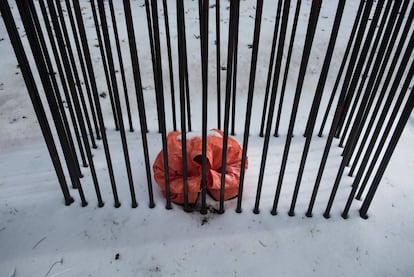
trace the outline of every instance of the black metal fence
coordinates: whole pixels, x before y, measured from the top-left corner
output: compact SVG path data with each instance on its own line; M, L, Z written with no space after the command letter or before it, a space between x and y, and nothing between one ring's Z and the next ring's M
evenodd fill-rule
M185 1L170 2L151 0L145 0L141 7L126 0L115 4L123 7L123 13L116 14L113 0L91 0L87 2L91 9L103 70L112 110L112 119L104 118L96 79L97 71L93 64L89 47L92 38L87 36L82 9L79 1L41 0L15 1L26 34L29 47L24 47L15 22L17 14L12 12L7 0L0 2L1 12L56 172L66 205L74 203L65 174L65 164L73 188L78 191L82 206L88 205L82 186L81 167L89 167L99 207L104 206L91 148L96 148L96 140L102 140L115 207L121 206L104 120L113 120L116 130L120 133L131 198L132 208L137 207L137 203L126 130L133 132L135 121L139 120L148 189L149 207L155 207L147 135L148 129L136 33L142 31L143 26L134 26L132 10L145 7L159 130L162 140L164 171L168 172L167 128L166 117L172 117L172 129L182 131L182 155L186 156L186 132L191 131L194 123L191 115L189 73L185 15ZM349 176L356 174L342 214L346 219L354 199L360 199L367 189L360 211L360 216L367 219L367 213L388 163L414 106L414 94L410 87L414 71L412 56L414 37L412 26L414 7L410 0L388 1L361 0L356 14L348 15L354 22L333 89L325 89L347 1L338 0L335 17L310 111L298 110L320 14L322 0L312 0L305 39L281 163L271 214L276 216L297 116L301 113L306 115L305 141L288 215L293 216L315 128L319 128L318 136L322 138L328 118L332 118L326 141L306 215L311 216L334 137L338 139L343 151L341 161L324 214L328 218L346 167L350 167ZM207 169L206 147L209 109L207 100L217 94L217 127L224 132L223 140L222 165L227 163L228 136L235 134L235 121L244 119L236 114L238 64L239 34L240 10L240 1L226 2L224 8L221 1L198 0L202 93L202 168L201 213L207 213L206 197ZM259 135L264 137L255 203L253 213L259 213L263 181L271 134L278 138L282 108L289 109L284 102L287 83L302 1L279 0L274 2L277 7L268 70ZM255 7L254 26L246 103L237 103L246 106L244 122L242 163L236 212L242 212L246 160L251 126L253 99L257 92L255 85L260 37L269 35L261 33L263 0L256 0ZM125 21L129 51L128 61L132 66L132 75L128 76L124 66L126 52L122 55L118 30L121 15ZM223 68L221 64L221 12L228 12L227 65ZM209 42L212 36L215 41L216 79L213 83L209 77ZM139 115L137 119L132 116L127 81L133 80ZM183 164L184 210L192 210L188 202L187 165L184 157ZM45 94L57 135L53 135L40 95L43 90ZM221 175L221 187L218 213L224 212L224 187L226 171L223 165ZM168 7L175 3L176 13L176 29L171 28ZM164 18L164 30L167 51L161 51L160 17ZM171 209L168 173L165 174L166 192L166 208ZM177 35L178 56L173 56L171 35ZM225 92L221 93L221 72L225 70ZM166 103L164 88L169 86L171 102ZM62 148L64 163L61 163L55 139ZM175 103L175 89L178 80L179 105ZM320 105L324 94L330 95L327 105ZM41 79L36 83L32 68L36 68ZM215 28L209 28L210 17L215 19ZM322 124L317 127L317 118L323 114ZM118 86L118 71L119 67L122 86ZM167 56L168 65L162 64L163 55ZM171 115L166 112L166 104L170 104ZM163 73L168 72L170 80L165 80ZM27 55L33 56L34 63L29 62ZM224 97L224 115L220 111ZM178 69L174 66L173 59L178 60ZM276 110L276 126L272 126ZM287 45L287 56L283 57Z

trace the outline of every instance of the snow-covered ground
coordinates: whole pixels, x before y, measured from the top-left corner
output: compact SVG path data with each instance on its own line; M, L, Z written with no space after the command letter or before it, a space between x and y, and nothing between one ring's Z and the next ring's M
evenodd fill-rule
M139 208L131 209L128 186L119 133L115 132L108 98L101 98L122 207L114 209L102 143L93 152L105 204L104 208L98 208L89 171L85 168L82 182L89 205L82 209L76 190L70 190L76 202L68 207L64 206L59 186L2 20L0 20L0 51L1 55L0 100L0 276L266 276L412 276L414 272L412 257L414 253L414 224L413 209L414 189L412 185L414 160L412 142L414 138L414 119L409 121L372 205L367 221L358 216L359 201L354 201L348 221L339 217L349 192L352 178L343 177L329 221L322 216L338 167L341 150L335 140L322 182L312 219L304 216L312 189L326 137L313 139L294 218L287 215L304 140L302 134L325 52L337 1L324 1L306 78L277 217L269 214L273 200L302 50L311 1L303 1L289 78L287 96L284 106L280 137L271 139L259 216L252 213L260 164L263 140L258 134L273 28L276 4L269 0L265 4L262 26L251 136L248 150L249 162L243 198L243 214L235 213L236 200L226 201L226 212L222 215L214 214L186 213L177 205L170 212L164 209L165 201L154 181L156 208L149 209L140 135L139 132L127 133L133 167L133 172ZM152 162L162 145L158 134L150 54L148 44L143 0L132 2L148 114L150 153ZM198 32L198 14L197 1L185 1L193 125L196 132L201 125L201 80ZM244 116L251 52L248 46L252 40L255 1L241 1L241 22L240 22L237 113ZM326 104L338 70L359 0L348 1L322 104ZM216 111L214 25L214 10L211 8L210 73L209 126L215 127ZM94 62L98 70L101 63L88 2L81 1ZM122 42L135 128L139 129L127 42ZM228 24L227 11L228 1L222 1L222 65L226 64L225 50ZM121 42L126 38L121 1L115 1ZM173 50L176 54L175 4L169 1ZM237 139L241 144L244 121L244 117L238 117L236 123ZM104 73L97 71L97 79L100 91L105 91ZM169 114L169 96L168 71L164 69L167 108ZM162 43L165 48L164 30L161 26ZM210 206L218 205L213 200L208 199ZM224 89L225 71L221 71ZM295 6L291 6L291 23ZM24 31L20 29L24 41Z

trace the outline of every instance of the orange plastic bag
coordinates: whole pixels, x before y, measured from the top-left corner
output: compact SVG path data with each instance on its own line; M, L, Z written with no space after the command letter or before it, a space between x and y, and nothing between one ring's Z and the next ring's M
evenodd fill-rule
M167 137L168 151L168 159L170 187L170 198L172 202L179 204L184 203L184 196L182 159L181 132L170 132ZM209 132L207 138L207 190L215 200L219 200L221 179L222 157L223 132L219 130L215 129ZM202 145L202 140L200 136L194 136L191 132L187 136L187 142L188 192L188 200L190 204L194 204L197 200L201 187L201 179L202 169L201 165ZM237 196L239 185L242 149L235 139L228 137L228 143L226 173L224 195L224 199L227 200ZM154 176L155 180L165 196L165 176L162 150L157 156L153 164ZM246 169L248 164L246 160Z

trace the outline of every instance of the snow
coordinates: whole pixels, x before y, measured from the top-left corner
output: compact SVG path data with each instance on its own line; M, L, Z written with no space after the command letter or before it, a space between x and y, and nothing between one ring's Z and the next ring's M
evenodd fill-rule
M82 182L89 205L82 209L77 191L70 189L76 203L64 207L62 195L36 119L2 20L0 26L0 51L2 61L0 79L0 203L0 276L271 276L412 276L414 272L412 257L414 253L414 224L413 209L414 189L412 185L414 160L412 142L414 138L414 118L409 121L371 207L368 220L361 219L357 213L361 202L354 201L348 220L339 217L350 190L351 178L344 175L329 221L322 216L339 164L341 151L334 140L312 218L304 217L326 138L313 138L294 217L287 215L304 141L302 135L329 37L336 1L324 1L301 101L277 216L270 215L287 128L311 1L303 1L288 83L287 99L284 105L280 138L271 138L260 206L261 214L252 214L263 142L258 136L275 12L274 1L267 0L264 7L251 133L248 150L249 168L246 175L242 214L235 213L236 199L225 202L226 211L222 216L210 211L207 215L185 212L176 204L170 212L165 209L165 201L158 187L153 183L156 208L149 209L141 140L139 132L126 132L139 208L132 209L119 134L114 129L108 97L100 99L106 119L109 142L122 206L118 209L113 208L113 200L101 141L93 152L105 206L99 209L88 169L82 169L85 176ZM161 147L161 139L158 133L150 54L148 44L143 0L132 1L144 91L150 132L148 138L152 163ZM241 1L237 107L236 138L241 144L243 130L251 52L247 45L251 43L255 1ZM185 1L190 74L191 100L194 134L200 134L201 110L201 80L199 42L193 34L198 35L198 14L197 1ZM359 1L348 1L322 104L326 104L338 70ZM210 69L209 128L215 128L216 114L214 25L214 9L211 13L210 52ZM98 48L92 46L96 43L88 1L81 1L93 58L98 70L101 64ZM125 61L135 128L139 130L127 41L122 46ZM222 65L226 65L227 29L227 1L222 4ZM170 100L167 61L163 59L166 114L170 114ZM173 53L176 53L175 4L169 1ZM115 1L121 40L126 38L121 2ZM100 91L105 91L105 81L102 72L96 71ZM162 43L165 48L163 22L160 18ZM218 204L208 197L208 204L214 208ZM226 71L222 71L223 95ZM168 129L172 128L172 120L167 117ZM290 27L293 15L294 4L291 8ZM28 45L21 27L23 42ZM173 65L178 69L176 58Z

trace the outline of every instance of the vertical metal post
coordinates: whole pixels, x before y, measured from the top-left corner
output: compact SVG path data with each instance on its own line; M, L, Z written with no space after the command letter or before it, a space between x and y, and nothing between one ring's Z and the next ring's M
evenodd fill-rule
M124 0L124 10L127 29L129 44L134 80L135 88L136 92L139 115L141 134L146 170L147 181L149 198L149 207L151 208L155 207L153 196L152 180L150 164L149 157L149 153L147 137L146 118L144 106L144 102L141 78L138 56L136 46L137 46L134 32L130 0ZM168 174L165 174L166 178L166 191L167 203L169 203L170 195L169 183ZM168 160L164 164L165 172L168 172ZM163 147L166 146L164 139L163 141Z
M408 5L411 1L405 0L402 8L399 14L399 17L394 29L386 54L384 56L384 60L377 76L373 91L378 91L384 74L389 65L387 80L384 83L380 95L379 95L375 106L372 110L369 122L364 131L361 142L359 146L350 171L348 176L352 176L357 166L368 138L370 132L374 123L374 121L386 92L388 85L395 68L404 44L405 40L408 36L409 29L414 18L414 4L412 6L403 30L401 38L395 51L391 64L388 63L392 52L393 52L395 43L399 33L399 31L403 24L403 22ZM374 94L373 94L368 105L369 109L367 109L362 122L367 122L368 117L372 106L375 99ZM354 145L355 148L356 143Z
M46 116L33 75L30 68L29 63L22 44L7 0L3 1L0 1L0 10L17 59L31 100L37 118L48 149L49 154L53 164L65 202L65 205L69 205L75 201L71 196L65 178L63 170L52 134ZM87 201L82 201L82 204L86 205Z
M305 40L304 50L302 56L297 85L294 99L286 141L283 154L281 167L280 171L275 195L273 205L271 212L272 216L277 214L277 207L279 199L285 171L290 147L298 108L303 85L306 71L312 46L316 28L318 21L322 0L316 0L312 2L312 4L309 19L307 32ZM294 215L292 208L289 215ZM289 7L289 3L286 8L288 11Z
M344 156L339 168L337 176L335 180L327 206L324 215L325 218L329 218L330 209L331 209L336 193L346 165L347 165L349 158L352 152L348 151L344 153ZM351 143L353 143L353 141L358 134L357 130L359 126L361 118L363 114L364 110L360 109L357 114L356 117L355 122L351 131L350 142ZM366 104L369 98L371 92L370 91L366 91L362 100L361 101L361 106L367 105ZM376 140L376 136L374 139Z
M403 74L406 68L414 48L414 33L412 33L407 47L403 57L401 60L400 66L396 74L396 76L387 97L386 101L383 106L383 109L377 122L377 124L368 147L365 153L365 157L359 171L364 172L365 170L366 164L372 152L375 145L376 140L378 137L384 122L387 116L388 111L393 101L393 99L403 76ZM368 169L363 182L360 187L356 198L359 200L361 197L370 176L374 168L376 160L373 159ZM392 75L393 71L388 74ZM378 158L378 156L376 155L373 157Z
M184 10L184 6L183 1L177 0L177 25L178 33L179 65L179 72L180 94L180 108L181 120L180 118L181 126L181 136L182 158L183 175L184 209L185 211L189 211L188 194L188 184L187 161L187 155L186 122L186 113L185 109L186 105L185 88L185 60L184 55L186 55L184 48L185 41L184 37L185 35L183 26L185 25Z
M206 203L207 177L207 131L208 109L208 47L209 13L209 0L203 0L201 4L202 4L201 17L200 16L201 24L201 30L200 34L201 44L201 50L202 72L202 176L201 180L202 190L202 201L201 214L207 214Z
M224 213L224 201L225 179L226 173L227 155L229 128L229 121L230 103L232 84L232 75L234 52L234 44L236 29L236 15L238 12L240 3L237 1L232 1L230 4L230 16L229 31L227 63L226 89L224 121L223 133L222 162L221 175L220 198L219 208L218 213Z
M268 106L268 100L273 71L274 63L274 59L278 35L279 26L280 20L280 16L282 4L282 1L278 1L277 9L276 12L274 29L272 43L270 56L269 61L268 71L266 84L264 100L263 105L262 116L259 134L260 137L263 137L263 135L265 124L265 120L267 113L268 109L267 104Z
M39 35L36 31L28 2L27 1L23 3L16 3L24 26L35 61L51 112L52 116L67 165L72 183L75 188L80 188L79 192L81 196L83 206L87 206L87 203L83 196L83 191L79 179L79 173L76 169L74 158L67 138L67 134L64 127L54 93L53 87L50 81L46 64L39 41Z
M73 3L74 7L74 11L77 23L79 28L79 32L85 57L86 65L88 69L89 79L91 83L92 91L95 102L97 115L100 128L105 155L106 160L107 164L110 181L114 199L114 207L117 208L121 206L119 199L115 180L113 167L110 154L104 121L101 107L93 68L92 64L91 55L89 50L88 45L84 23L82 18L82 14L79 2L79 0L74 0Z
M327 50L319 79L317 86L316 91L309 116L308 124L309 124L307 131L305 144L300 163L299 170L296 181L291 204L288 215L292 216L295 214L294 211L297 199L305 165L310 146L310 145L321 100L325 86L329 70L338 33L342 18L343 12L345 5L346 0L340 0L338 4L336 12L335 19L331 33L329 44Z
M83 147L81 138L79 132L78 124L75 112L74 111L71 98L67 84L65 74L63 70L58 50L56 44L52 29L50 25L46 8L43 1L39 2L44 22L46 22L45 26L48 34L50 44L55 58L55 62L57 66L61 83L63 89L72 123L76 138L79 152L81 157L83 168L88 166L85 155Z
M90 169L94 186L98 201L98 207L103 207L104 203L103 203L99 186L92 156L91 149L89 148L87 134L85 125L79 100L76 96L76 90L74 82L73 83L72 73L70 69L70 63L67 55L62 55L63 62L64 66L67 70L68 79L70 88L74 102L74 104L79 122L80 127L83 140L84 141L85 149L90 167ZM49 10L59 47L61 51L65 49L65 43L61 32L61 28L59 23L57 14L52 0L47 0Z
M83 115L89 132L90 141L91 141L92 148L96 149L97 147L94 136L92 126L89 115L84 94L78 72L70 40L63 12L60 1L58 0L56 2L57 8L54 10L57 11L57 15L60 22L61 31L63 35L63 38L65 42L65 53L68 55L70 63L69 63L72 69L73 76L75 81L75 85L78 91L80 102L81 100L81 107L83 111ZM85 79L85 84L87 81ZM60 49L62 51L64 50Z
M360 3L354 22L353 26L343 58L341 64L331 95L326 109L324 115L318 135L320 137L322 137L323 130L333 102L335 96L341 79L342 79L343 74L348 56L351 50L352 45L354 41L357 30L361 23L360 22L361 15L366 1L360 1Z
M126 79L121 50L119 38L117 25L116 22L116 18L113 4L113 0L108 0L110 11L113 28L114 35L115 39L115 43L117 51L119 66L119 70L120 70L123 87L125 99L125 103L127 111L127 115L128 119L130 133L134 131L133 124L131 116L131 112L130 107L128 92Z
M253 212L257 214L260 212L259 208L261 192L262 187L267 156L273 117L277 91L278 87L279 77L281 67L283 52L285 41L288 18L289 14L290 0L285 0L283 7L283 11L281 27L279 34L280 35L277 52L276 61L276 67L274 73L272 85L272 89L269 108L268 119L267 118L265 137L263 147L261 164L259 174L258 184L257 188L255 204Z
M408 99L398 123L385 152L384 156L380 164L371 186L368 192L367 196L362 205L360 211L360 216L365 219L368 219L367 213L370 206L374 197L380 182L391 158L392 154L394 151L405 126L409 119L412 111L414 107L414 93L412 90L410 96Z
M341 113L343 108L343 103L345 96L345 90L343 89L339 97L338 103L331 126L330 130L324 150L321 160L316 179L306 214L308 217L312 216L312 212L315 202L326 163L329 153L330 148L332 144L334 136L339 119ZM373 0L367 0L365 9L362 16L361 23L362 27L357 34L353 52L351 56L351 61L355 60L361 43L364 36L365 27L369 17L371 8L373 4ZM349 83L350 76L347 73L346 83Z
M89 85L89 82L85 67L84 60L82 56L82 51L80 45L76 26L73 18L70 1L66 0L66 7L70 22L72 30L72 32L78 54L79 62L83 76L84 80L83 84L84 83L86 90L89 104L90 112L92 116L92 120L94 125L97 140L101 139L99 128L96 117L95 106L91 93L91 89ZM60 3L58 0L57 4L59 12L60 13L63 11Z
M297 0L294 18L291 35L289 45L284 74L279 101L276 121L275 126L275 128L274 137L278 137L279 127L284 98L289 70L290 63L293 50L294 40L295 42L295 37L300 11L301 4L301 0Z
M99 45L99 48L101 56L105 78L108 90L111 106L114 121L115 129L115 130L119 131L119 125L118 116L116 110L114 98L112 88L111 81L109 75L109 71L106 58L105 49L101 34L100 28L100 24L98 18L97 12L96 11L95 0L90 0L92 14L93 16L95 28Z
M380 142L374 156L376 158L371 161L372 165L376 163L390 133L391 129L395 123L395 120L399 111L401 105L408 89L414 74L414 63L412 63L409 71L398 98L394 106L394 108L389 118L388 122L384 131ZM361 180L364 171L360 171L355 180L352 186L352 189L350 193L342 215L343 218L348 218L348 213L357 190L359 181ZM369 158L369 155L365 156Z
M37 36L40 43L40 46L47 70L49 73L50 78L53 89L55 99L60 113L59 114L62 121L69 145L69 149L65 150L70 150L72 155L74 164L74 168L80 178L83 176L81 172L79 162L76 153L74 144L72 138L71 132L63 104L56 78L54 69L48 51L43 33L41 29L40 22L35 9L34 4L31 0L28 3L33 22L38 36Z
M381 0L383 1L378 1L373 18L370 25L369 29L364 42L363 47L356 65L353 72L349 73L353 75L349 86L344 86L342 89L347 91L344 103L343 109L342 109L335 136L339 138L342 130L343 124L345 120L346 114L348 113L349 107L352 101L356 87L361 76L363 66L366 60L367 55L369 51L374 34L377 27L377 23L379 20L385 0ZM342 147L341 143L339 146Z
M256 5L255 27L254 28L253 45L249 79L248 96L246 107L246 112L243 142L242 158L240 172L240 179L238 195L236 212L241 214L242 210L242 201L244 181L245 174L245 170L247 159L247 152L250 129L251 116L253 103L254 89L256 73L257 62L259 43L262 16L263 4L263 0L257 0Z
M175 131L177 130L176 115L175 92L174 81L173 67L172 60L171 46L170 31L169 22L168 9L167 0L163 0L164 21L166 34L167 51L168 57L169 73L170 81L171 103L172 110L173 130Z
M373 68L371 72L367 86L365 89L365 93L370 95L369 100L373 99L373 95L377 93L372 91L373 86L375 81L376 75L380 68L381 63L387 63L383 59L386 48L392 32L393 27L400 9L401 1L395 1L390 18L388 20L387 27L383 36ZM352 156L355 144L356 144L364 126L365 118L365 111L371 107L367 104L373 104L368 101L364 107L362 104L363 103L361 100L360 111L362 108L362 119L360 120L361 124L358 123L355 118L353 126L359 125L358 129L352 128L355 132L350 132L348 140L342 154L343 156L347 155L347 152L352 152L348 154L347 165L348 165ZM361 93L363 88L363 84L369 73L368 68L373 61L374 51L373 53L371 49L371 54L369 59L367 63L368 66L363 74L359 89L357 95ZM355 112L356 102L356 98L354 104L350 113L350 116L342 136L341 141L343 143L348 129L352 119L351 118ZM383 15L384 17L380 27L384 27L385 23L384 21L385 15L390 8L388 5L392 1L388 2L388 3ZM376 40L373 44L379 43L380 36L378 32ZM358 114L360 113L358 110Z
M239 17L240 17L239 13L240 13L238 8L237 12L235 22L236 20L235 32L234 45L233 64L233 68L232 75L233 73L232 86L232 93L231 114L231 135L234 136L235 134L235 128L236 106L237 84L237 74L238 52L238 48L239 26Z
M154 32L153 27L154 29L153 20L151 17L152 16L151 9L152 9L149 0L145 0L146 15L147 21L147 25L151 52L152 64L154 82L154 86L156 99L157 108L158 124L158 128L160 133L162 132L161 127L160 117L162 117L162 114L160 112L160 102L159 95L160 85L159 80L160 74L158 70L157 62L155 53Z
M104 4L103 0L98 0L98 8L102 27L103 35L104 42L108 59L109 71L111 77L111 81L113 86L114 97L119 123L121 139L123 149L126 168L127 173L131 197L131 204L132 208L136 208L138 205L136 198L134 185L127 143L120 101L116 78L115 71L112 54L107 22L106 19Z
M220 49L221 45L220 36L220 0L216 0L215 3L215 7L216 39L216 74L217 96L217 128L220 129L221 127L221 59L220 61L221 56Z
M375 39L370 50L369 51L370 53L368 58L365 62L365 68L360 78L361 79L359 83L355 89L357 92L354 99L349 102L349 106L353 100L352 106L349 112L347 110L343 115L344 124L347 117L349 118L346 123L340 139L339 146L343 147L348 134L348 130L350 126L353 121L353 117L360 101L360 98L366 81L367 81L370 70L381 39L382 38L381 44L383 45L384 41L389 39L389 36L382 36L386 22L392 30L392 26L391 22L395 22L395 18L388 18L388 14L390 13L392 1L388 1L383 13L381 21L377 31L376 30ZM398 11L401 4L401 0L394 3L393 9ZM369 79L375 78L376 71L372 69ZM376 62L379 58L381 59L383 55L377 55ZM359 108L366 108L360 105Z

